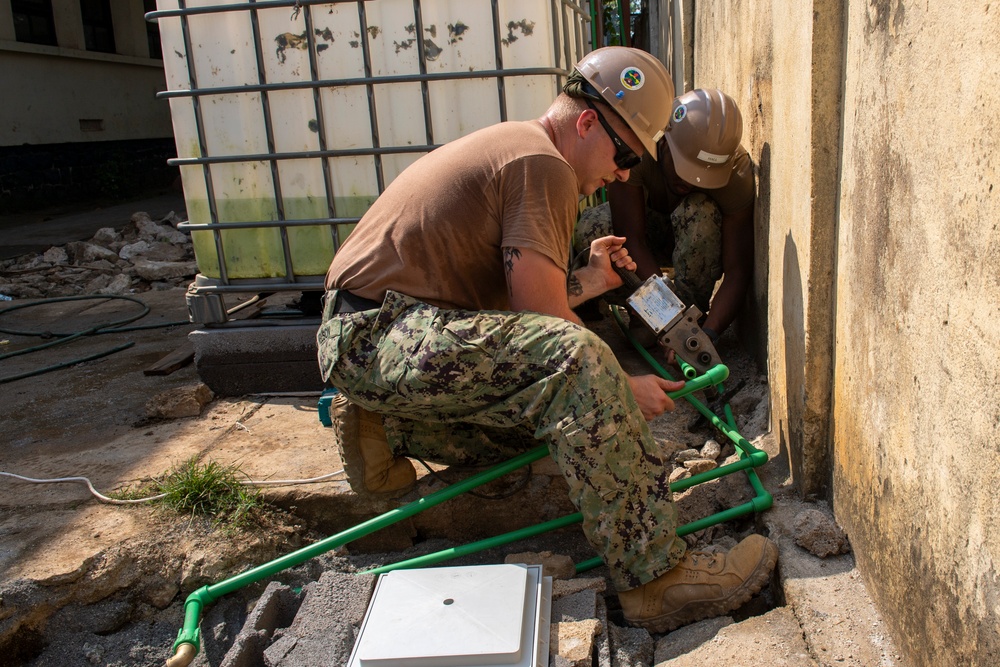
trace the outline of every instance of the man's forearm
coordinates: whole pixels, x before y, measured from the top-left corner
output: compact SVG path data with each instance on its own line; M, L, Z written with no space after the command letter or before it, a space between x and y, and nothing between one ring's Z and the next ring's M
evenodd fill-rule
M712 301L710 310L703 325L721 336L736 317L743 303L747 288L747 282L734 278L725 277Z
M568 279L568 298L569 306L573 308L608 291L603 275L598 271L589 267L584 267L573 272Z

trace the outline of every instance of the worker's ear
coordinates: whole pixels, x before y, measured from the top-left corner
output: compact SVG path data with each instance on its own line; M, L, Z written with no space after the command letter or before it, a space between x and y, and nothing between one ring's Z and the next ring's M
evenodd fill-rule
M588 108L584 108L578 116L576 127L578 134L581 138L586 138L587 134L594 129L598 122L596 112Z

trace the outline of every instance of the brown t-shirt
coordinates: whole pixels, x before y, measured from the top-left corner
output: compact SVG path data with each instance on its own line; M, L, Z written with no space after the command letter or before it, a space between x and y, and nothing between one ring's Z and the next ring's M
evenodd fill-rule
M732 174L727 185L716 189L693 188L692 192L703 192L715 201L723 215L738 212L754 202L755 188L752 160L746 150L741 144L735 154ZM653 210L668 216L677 208L683 197L672 193L666 185L661 165L646 153L640 165L632 170L628 184L643 187L646 198L646 205Z
M530 248L548 257L560 268L567 267L577 210L578 188L575 172L556 149L542 125L536 121L505 122L478 131L447 144L422 157L398 176L374 203L336 254L326 277L326 289L343 288L363 297L381 301L388 289L446 308L509 310L509 297L501 247Z

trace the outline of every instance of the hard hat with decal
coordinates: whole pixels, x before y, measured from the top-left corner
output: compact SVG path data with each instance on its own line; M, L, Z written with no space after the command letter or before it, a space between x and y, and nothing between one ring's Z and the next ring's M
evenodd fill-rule
M657 157L656 146L663 134L669 117L674 91L672 80L665 66L648 52L633 48L613 46L598 49L584 56L576 66L576 71L591 85L602 101L609 105L628 125L653 157ZM593 97L592 93L577 88L573 93L564 88L572 96ZM574 79L571 75L567 88Z
M712 189L726 186L732 173L734 156L742 138L742 116L734 100L718 89L696 89L675 98L666 137L677 175L685 181L700 188Z

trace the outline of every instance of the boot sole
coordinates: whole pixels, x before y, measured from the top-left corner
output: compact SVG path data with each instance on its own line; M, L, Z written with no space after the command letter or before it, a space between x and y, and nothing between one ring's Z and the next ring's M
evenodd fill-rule
M348 482L353 492L361 498L384 500L394 499L409 492L416 486L415 482L401 488L380 492L370 491L364 484L365 464L360 452L357 448L344 448L343 443L345 437L360 438L360 412L358 408L350 403L344 396L338 393L330 407L330 413L334 435Z
M685 625L709 618L719 617L742 606L768 583L778 558L778 550L775 544L767 542L762 557L747 579L726 598L713 602L693 602L672 613L647 619L627 620L632 625L643 628L652 633L666 633Z

